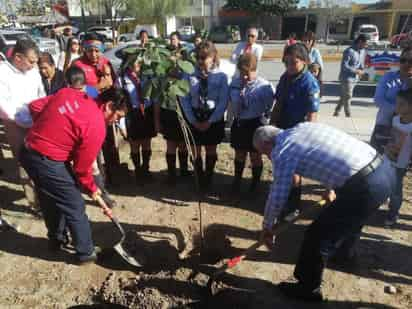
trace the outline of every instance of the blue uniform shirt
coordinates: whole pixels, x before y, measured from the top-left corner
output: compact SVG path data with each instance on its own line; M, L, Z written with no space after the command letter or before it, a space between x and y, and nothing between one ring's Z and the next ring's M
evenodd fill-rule
M117 81L117 85L127 91L130 99L130 103L133 109L135 109L139 108L139 103L138 99L140 95L138 90L137 88L130 77L126 74L122 77L119 77ZM152 105L152 101L146 98L143 99L144 103L144 107L145 109L151 106ZM141 85L143 89L143 87L145 82L144 78L142 81L141 79ZM123 80L125 84L124 86L123 84Z
M201 120L196 117L196 111L202 108L208 109L211 113L207 120L210 123L214 123L220 121L224 116L227 107L229 90L228 79L226 74L217 69L210 71L207 78L207 98L203 101L200 96L201 88L201 82L200 73L197 68L194 73L189 76L190 88L190 93L181 100L182 108L188 121L193 124Z
M275 91L272 85L264 79L259 77L255 80L247 83L243 90L241 88L241 81L239 77L237 77L231 82L229 93L233 114L236 119L252 119L260 117L270 118L270 114L274 105L275 95Z
M289 77L286 71L281 77L276 89L275 97L278 104L281 104L281 113L279 121L280 128L290 128L301 122L304 122L308 113L318 112L320 103L320 90L318 82L314 76L309 71L305 70L295 77Z
M377 115L376 124L379 125L391 126L392 122L392 118L395 112L396 97L398 92L401 90L404 90L408 88L408 82L401 80L399 71L391 71L393 72L388 72L380 79L378 84L376 88L374 99L375 103L379 109Z

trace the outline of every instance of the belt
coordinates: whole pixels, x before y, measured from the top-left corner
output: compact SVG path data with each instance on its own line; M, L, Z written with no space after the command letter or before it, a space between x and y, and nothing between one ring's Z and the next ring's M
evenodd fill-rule
M355 174L348 179L345 183L345 185L350 184L348 183L354 184L360 181L373 172L380 166L383 161L382 156L378 153L377 153L373 160L367 165L360 170Z
M25 143L24 146L24 147L27 151L27 152L35 155L44 159L46 159L50 161L56 162L60 162L61 161L56 161L49 158L49 157L42 154L37 151L32 149L30 146Z

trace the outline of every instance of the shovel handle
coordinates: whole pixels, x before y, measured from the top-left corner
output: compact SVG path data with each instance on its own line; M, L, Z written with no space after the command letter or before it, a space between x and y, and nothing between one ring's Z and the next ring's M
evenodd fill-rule
M113 220L113 213L112 211L107 205L100 195L97 195L95 198L95 199L101 208L103 212L106 216L112 220Z

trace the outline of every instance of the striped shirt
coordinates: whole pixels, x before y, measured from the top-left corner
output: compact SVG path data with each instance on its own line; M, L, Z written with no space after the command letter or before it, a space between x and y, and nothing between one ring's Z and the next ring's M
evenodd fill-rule
M295 127L287 130L281 131L276 137L275 145L271 155L273 170L273 176L274 180L266 203L263 226L265 228L270 229L287 201L292 182L293 175L297 174L313 180L318 181L329 188L340 188L352 176L372 161L376 155L376 150L369 145L341 131L323 124L306 122L299 124Z

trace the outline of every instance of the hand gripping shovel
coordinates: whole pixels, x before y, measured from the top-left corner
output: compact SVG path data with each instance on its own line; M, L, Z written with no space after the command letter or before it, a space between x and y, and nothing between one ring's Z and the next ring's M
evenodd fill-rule
M259 241L255 243L248 248L240 255L230 259L227 261L218 269L212 274L207 283L207 288L211 295L215 294L213 287L213 282L216 281L217 277L221 275L230 269L234 267L244 260L248 256L252 253L256 251L259 247L263 245L263 240L259 240ZM292 220L283 223L279 225L275 228L273 232L274 236L278 235L285 231L292 223L296 221L304 215L305 215L309 212L308 209ZM326 203L326 200L322 200L317 203L317 206L323 207Z
M97 202L102 209L104 214L111 220L118 229L122 235L121 239L113 248L122 258L125 261L129 264L138 267L142 267L142 266L134 257L130 255L127 251L122 245L126 237L126 234L123 228L117 218L113 216L113 214L112 210L108 207L104 201L101 196L98 195L96 199Z

